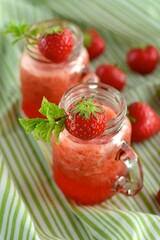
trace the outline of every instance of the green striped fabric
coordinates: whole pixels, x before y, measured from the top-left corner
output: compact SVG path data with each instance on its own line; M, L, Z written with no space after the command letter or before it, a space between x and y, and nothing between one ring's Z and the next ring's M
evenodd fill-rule
M0 137L0 240L133 240L160 240L160 206L156 200L156 194L160 186L160 133L147 141L137 144L133 144L133 147L139 155L143 166L144 178L144 186L141 192L136 196L131 198L118 194L111 199L91 207L78 206L66 199L54 183L49 166L52 160L51 147L42 142L36 143L31 136L27 136L16 119L21 116L20 105L20 88L18 66L23 47L21 44L13 46L10 38L0 34L0 41ZM128 104L137 100L147 101L160 115L160 106L156 97L157 88L160 87L160 69L159 65L154 73L144 77L130 71L125 62L126 53L131 47L149 43L160 47L160 0L143 0L139 1L129 0L124 1L120 0L67 0L0 0L0 32L2 33L7 25L12 20L19 22L22 18L27 22L33 23L47 18L62 17L73 21L81 27L95 27L103 36L107 43L106 53L91 64L92 69L104 62L116 63L126 71L128 76L128 82L123 92Z

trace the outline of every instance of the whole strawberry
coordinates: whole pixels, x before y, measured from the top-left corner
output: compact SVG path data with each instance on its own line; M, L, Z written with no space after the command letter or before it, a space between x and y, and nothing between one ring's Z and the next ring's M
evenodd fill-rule
M86 48L88 52L90 59L91 60L98 57L99 56L104 52L106 45L105 41L104 40L100 34L94 29L89 29L84 32L84 45Z
M63 28L58 26L50 29L43 34L43 36L38 39L38 46L41 53L48 59L55 63L60 63L66 60L68 60L67 59L71 53L73 48L74 42L71 32L67 28Z
M90 140L99 136L105 131L106 127L106 120L104 112L100 103L92 97L88 99L82 97L82 100L77 102L75 105L73 105L69 111L69 114L66 119L65 125L68 132L74 136L83 140Z
M152 72L156 69L159 59L159 53L155 46L149 45L142 49L140 48L135 48L130 50L127 55L127 59L126 60L128 65L131 69L133 71L141 74L144 75L148 74Z
M127 81L127 78L125 73L121 69L114 65L105 64L101 64L101 65L97 67L96 72L96 73L99 78L101 82L109 85L119 90L120 92L123 89Z
M160 131L160 118L152 108L144 102L135 102L128 106L128 115L131 121L132 127L132 141L135 142L140 142L148 139Z

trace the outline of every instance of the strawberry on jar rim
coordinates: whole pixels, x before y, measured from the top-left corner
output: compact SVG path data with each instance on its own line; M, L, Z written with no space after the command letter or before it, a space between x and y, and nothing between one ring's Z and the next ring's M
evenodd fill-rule
M158 49L154 46L150 45L148 45L144 48L134 48L130 50L127 54L126 59L126 61L131 70L140 74L145 75L153 72L156 68L158 64L159 60L159 53Z
M153 136L159 132L160 132L160 117L147 103L143 102L132 102L128 107L128 116L131 122L132 126L132 142L141 142L148 139Z
M127 80L127 78L125 72L121 69L115 65L109 64L100 64L96 69L96 74L99 78L101 82L109 85L115 88L120 91L123 89L126 84Z
M69 111L69 115L67 116L65 125L68 132L74 136L83 140L90 140L99 136L105 131L106 127L106 119L103 108L102 107L100 103L92 97L86 99L84 96L80 101L78 101L71 107Z
M55 63L60 63L66 60L68 60L67 59L71 53L73 48L74 42L72 35L72 34L69 29L62 27L56 26L58 27L54 27L45 32L38 40L38 46L41 53L48 59Z
M105 41L101 35L96 31L98 30L92 29L87 29L84 33L84 45L86 48L88 52L90 59L91 60L96 58L100 56L104 51L106 47L106 45Z

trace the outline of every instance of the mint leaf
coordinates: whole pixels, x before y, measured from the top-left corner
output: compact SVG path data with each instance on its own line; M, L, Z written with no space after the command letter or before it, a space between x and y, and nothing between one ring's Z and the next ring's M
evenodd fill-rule
M19 41L25 37L26 33L30 28L30 24L27 24L23 22L25 21L21 21L19 25L17 24L13 21L11 21L9 25L3 33L3 34L7 35L5 34L10 34L16 39L12 42L15 43Z
M46 142L50 143L50 140L52 132L55 126L55 124L50 124L50 122L46 121L42 121L38 124L37 124L34 130L34 138L37 140L41 138L42 139Z
M42 122L42 120L43 120L45 119L38 118L35 118L31 119L19 119L20 124L21 124L26 131L28 133L33 132L31 131L35 131L34 130L38 124Z
M49 120L38 118L34 118L32 119L19 119L20 124L21 124L28 134L29 133L34 132L34 138L37 140L41 138L45 141L48 142L50 142L50 138L55 124L51 124L47 121Z
M11 21L9 25L8 25L6 29L3 33L5 35L10 34L14 39L14 41L12 43L14 44L21 40L25 38L29 38L29 40L27 44L31 45L36 44L38 40L37 40L40 35L41 32L43 31L44 27L43 25L33 26L31 29L31 25L26 23L22 20L21 22L17 24L15 21Z
M42 115L46 116L48 120L52 123L53 123L57 120L62 118L66 116L65 111L61 108L56 105L56 104L49 102L44 96L43 98L41 108L40 107L39 111Z
M34 137L36 140L41 139L45 140L44 141L49 143L51 139L52 132L54 131L55 136L56 140L56 143L59 143L59 133L63 131L65 127L65 123L66 115L64 109L61 108L57 106L57 105L50 102L44 97L42 101L41 107L39 111L40 111L40 113L44 115L47 119L42 118L24 119L19 119L20 124L21 124L28 134L29 133L34 132Z

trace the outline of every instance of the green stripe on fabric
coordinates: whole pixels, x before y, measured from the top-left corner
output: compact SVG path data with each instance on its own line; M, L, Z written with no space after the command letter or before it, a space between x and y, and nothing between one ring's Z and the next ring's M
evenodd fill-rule
M155 239L154 236L148 227L146 223L144 218L141 216L139 216L140 219L142 223L145 228L145 230L147 234L148 237L149 235L149 238L154 240Z
M32 186L31 186L27 177L25 174L25 173L22 167L20 162L18 160L15 153L13 148L10 143L8 139L6 138L7 143L10 148L11 151L16 163L19 168L20 172L23 177L23 179L24 179L28 189L29 190L34 201L35 203L36 201L36 205L39 210L41 210L41 215L43 218L43 219L46 223L46 225L51 233L55 234L55 232L52 227L48 219L46 214L43 210L43 208L39 201L38 202L34 191Z
M9 214L10 212L11 214L11 211L13 207L13 205L15 201L16 194L16 190L14 188L14 193L12 198L9 210ZM8 236L9 230L8 232L8 227L6 227L5 234L4 240L5 238L5 240L9 238ZM8 213L7 223L9 223L10 218L10 214L9 215Z
M15 210L13 218L12 226L11 230L11 234L10 235L11 239L14 239L14 235L15 231L17 231L16 227L15 229L16 225L16 222L20 207L21 207L21 200L19 197L18 200Z
M6 205L9 193L10 187L11 187L11 183L10 179L7 179L7 181L4 194L2 197L2 202L0 210L1 215L0 218L0 233L2 230L2 223L4 218Z
M13 172L13 167L10 162L7 162L7 164L8 164L12 175L15 180L16 180L16 176L14 170ZM34 219L34 222L35 220L37 227L38 225L40 229L40 226L36 219L36 215L35 215L33 210L30 210L31 214ZM16 184L18 188L20 191L21 193L22 191L22 187L18 181L16 181ZM23 198L25 202L25 203L29 205L29 203L27 203L27 199L24 195ZM5 151L4 152L2 147L2 150L3 154L6 158L7 157Z
M160 237L160 227L159 229L160 220L156 222L158 223L156 224L155 220L152 216L148 215L147 217L150 222L152 226L159 235L159 239Z
M107 221L107 219L105 217L105 213L103 214L102 212L97 214L94 210L94 209L89 210L88 208L90 214L93 215L93 218L100 222L104 228L108 229L108 232L111 232L114 237L115 235L115 239L122 239L131 238L131 236L122 225L120 230L115 226L119 225L119 223L116 219L109 217L110 219L110 221ZM109 228L108 227L108 226L112 227L111 229ZM107 226L106 223L106 221L107 222Z
M27 218L27 214L28 216L27 210L25 210L21 221L19 234L18 239L18 240L22 240L23 238L23 234L25 225Z
M94 221L91 221L81 210L80 212L79 210L78 215L82 220L83 218L83 220L88 227L92 229L93 232L96 232L96 236L94 237L100 236L98 237L103 236L101 237L105 236L105 232L98 228L97 230L97 226Z
M31 218L30 221L27 234L26 239L27 240L29 240L30 236L29 236L31 232L31 228L32 224Z
M1 165L0 172L0 183L1 183L3 175L4 169L4 161L2 160L0 160ZM2 158L1 154L0 157L1 158Z

